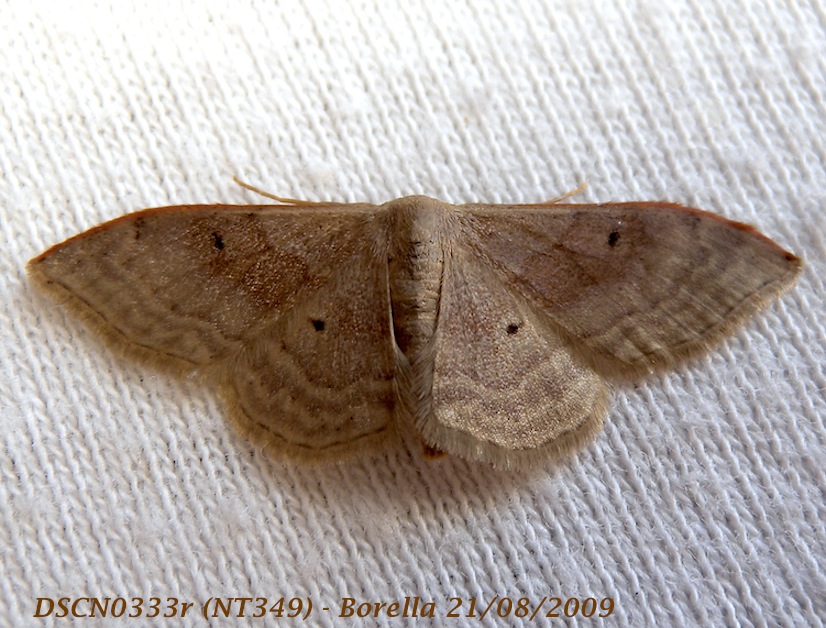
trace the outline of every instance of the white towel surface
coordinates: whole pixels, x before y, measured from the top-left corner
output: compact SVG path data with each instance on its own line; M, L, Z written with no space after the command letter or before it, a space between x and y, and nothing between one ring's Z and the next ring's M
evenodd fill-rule
M413 596L434 603L436 626L548 625L549 598L614 599L611 617L598 622L577 615L576 625L821 625L826 615L826 263L826 6L821 2L609 1L203 2L9 2L0 19L0 208L3 249L0 265L0 626L45 625L55 618L34 619L38 598L126 598L142 598L147 613L153 596L194 603L183 620L156 620L152 625L234 625L247 619L204 619L201 608L212 597L299 598L314 603L309 626L412 625L411 620L340 618L341 598L388 603ZM450 201L531 202L553 198L587 180L580 202L665 199L709 209L752 224L807 261L799 284L707 357L617 390L602 434L563 464L534 474L504 472L450 458L428 461L403 447L343 464L312 468L273 459L232 429L214 392L193 379L176 379L111 352L91 330L28 284L24 263L45 248L104 220L145 207L194 203L261 203L262 199L234 185L232 174L285 197L379 202L417 192ZM535 619L515 617L519 597L533 610L547 597ZM492 603L485 620L468 618L472 598L477 616ZM461 617L446 617L459 598Z

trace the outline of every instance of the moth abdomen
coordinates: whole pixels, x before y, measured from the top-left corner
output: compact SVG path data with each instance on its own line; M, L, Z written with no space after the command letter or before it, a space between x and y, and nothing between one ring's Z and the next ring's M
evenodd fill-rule
M412 363L432 337L436 326L445 258L443 239L443 226L449 211L448 206L425 197L418 196L405 198L388 205L395 226L389 259L390 297L396 343Z

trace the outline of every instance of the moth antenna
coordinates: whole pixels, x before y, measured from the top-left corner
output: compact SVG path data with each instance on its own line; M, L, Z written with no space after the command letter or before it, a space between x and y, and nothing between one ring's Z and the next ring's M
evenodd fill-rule
M583 192L588 186L587 181L581 183L578 187L558 197L539 203L543 205L548 204L548 205L558 203L568 199Z
M276 196L241 180L236 176L231 177L235 183L244 188L267 198L286 204L300 206L304 206L321 204L321 202L289 198Z

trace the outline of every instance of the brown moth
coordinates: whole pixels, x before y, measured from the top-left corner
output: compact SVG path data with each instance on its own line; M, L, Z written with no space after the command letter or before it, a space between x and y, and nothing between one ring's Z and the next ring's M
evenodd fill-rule
M147 209L100 225L51 248L29 262L30 276L96 321L109 338L153 360L200 370L218 384L235 420L248 433L265 440L272 450L313 458L375 447L402 424L416 429L426 447L511 468L551 460L594 437L607 411L610 379L645 374L701 352L728 335L752 313L792 285L803 262L751 227L704 211L667 203L637 202L594 205L551 203L529 205L449 204L415 195L381 205L292 202L265 206L196 205Z

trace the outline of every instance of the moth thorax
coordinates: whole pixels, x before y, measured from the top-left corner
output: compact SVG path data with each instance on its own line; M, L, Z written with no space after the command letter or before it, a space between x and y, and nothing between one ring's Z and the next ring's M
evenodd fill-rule
M400 349L412 362L434 334L440 298L444 255L442 232L445 216L444 205L434 205L431 199L424 197L409 197L396 202L394 209L396 224L396 238L391 249L389 264L390 292L395 338Z

